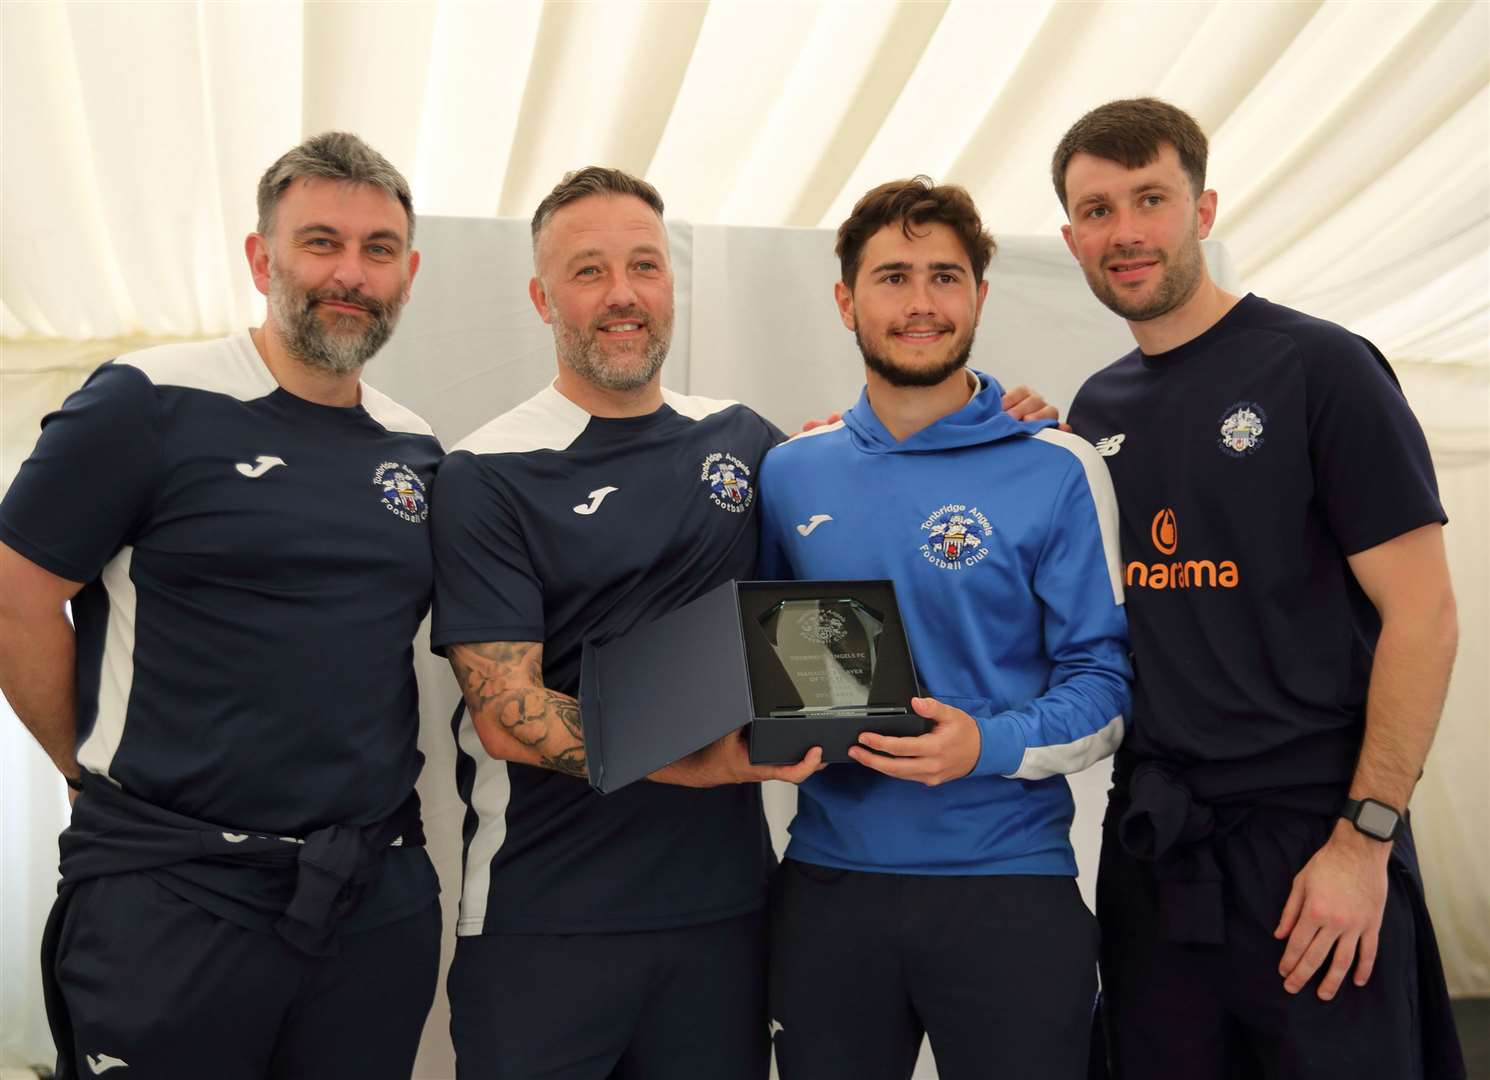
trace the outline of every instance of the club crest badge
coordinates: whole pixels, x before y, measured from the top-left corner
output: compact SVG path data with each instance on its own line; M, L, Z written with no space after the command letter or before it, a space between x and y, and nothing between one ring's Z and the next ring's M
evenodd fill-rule
M797 621L798 631L803 640L814 643L828 645L841 641L847 636L848 630L846 617L837 611L818 609L802 615Z
M955 503L941 506L922 522L920 528L924 538L919 550L923 557L935 567L945 570L962 570L980 563L988 554L987 542L993 531L993 527L986 516L974 506Z
M752 504L754 493L750 468L734 455L727 452L717 451L705 457L700 470L700 481L707 485L710 499L716 506L733 513L744 513Z
M1264 444L1263 434L1267 416L1262 407L1254 402L1240 401L1228 406L1220 422L1220 433L1219 446L1223 453L1236 458L1248 456Z
M381 493L382 502L387 509L406 521L417 524L427 520L429 509L424 483L414 470L408 466L397 462L385 461L378 465L371 480Z

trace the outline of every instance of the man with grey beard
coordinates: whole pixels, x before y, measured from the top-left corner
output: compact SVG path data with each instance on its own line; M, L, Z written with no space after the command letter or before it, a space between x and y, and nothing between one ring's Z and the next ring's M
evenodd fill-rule
M73 820L60 839L62 884L43 942L43 973L61 1077L110 1071L160 1078L408 1077L435 985L441 915L413 788L421 764L411 640L428 606L431 577L427 491L442 450L421 419L360 382L361 367L389 337L419 265L409 186L393 166L354 135L318 135L278 159L258 185L259 226L244 245L255 284L270 300L263 326L218 340L148 349L107 362L52 415L0 507L0 688L74 790Z
M759 780L801 780L820 765L819 750L790 767L753 767L738 732L624 790L602 797L589 788L577 698L581 642L611 640L733 578L753 577L757 546L755 475L761 458L783 435L744 405L666 392L659 380L673 325L673 281L661 198L649 184L614 169L588 168L567 176L534 213L532 302L554 333L558 372L552 386L464 439L441 469L441 498L432 524L437 566L432 645L449 657L465 697L453 720L459 746L457 785L468 806L458 945L448 987L460 1076L761 1080L768 1070L763 906L773 857L761 809ZM658 702L666 708L666 673L659 673Z

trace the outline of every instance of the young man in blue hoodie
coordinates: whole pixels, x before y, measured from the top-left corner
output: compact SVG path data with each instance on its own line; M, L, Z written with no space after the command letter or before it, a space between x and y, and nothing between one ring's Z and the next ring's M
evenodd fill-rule
M1064 777L1112 753L1122 737L1130 676L1118 559L1116 506L1105 466L1088 444L1046 422L1019 422L1002 413L998 383L965 367L988 285L982 277L994 247L966 191L919 178L881 185L862 198L837 235L843 279L834 287L842 321L856 336L866 367L865 391L841 421L795 438L766 455L762 483L762 577L892 578L927 697L912 703L930 730L914 739L863 735L852 764L836 765L802 784L791 844L773 888L771 1005L778 1061L784 1079L909 1078L926 1032L944 1080L1002 1075L1051 1077L1084 1076L1095 976L1096 928L1077 891L1069 831L1074 806Z

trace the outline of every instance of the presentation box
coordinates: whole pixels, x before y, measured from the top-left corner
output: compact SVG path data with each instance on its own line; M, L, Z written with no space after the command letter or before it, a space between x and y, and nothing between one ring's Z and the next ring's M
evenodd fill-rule
M795 764L814 746L821 746L826 762L850 762L847 752L865 730L892 735L920 735L929 725L909 707L920 688L891 581L727 582L683 607L604 645L584 644L581 665L580 701L590 783L602 794L617 790L737 729L748 726L749 759L756 764Z

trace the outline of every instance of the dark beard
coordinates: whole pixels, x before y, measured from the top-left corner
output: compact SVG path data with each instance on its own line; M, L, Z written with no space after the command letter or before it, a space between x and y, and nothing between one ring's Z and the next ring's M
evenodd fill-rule
M1087 275L1089 285L1097 299L1117 315L1131 322L1145 322L1166 315L1189 300L1199 287L1203 274L1204 259L1197 236L1192 235L1180 247L1172 260L1158 252L1165 273L1161 285L1145 304L1130 302L1107 281L1104 272L1107 264L1114 259L1121 260L1145 256L1147 252L1125 250L1102 260L1095 277Z
M856 330L855 337L865 365L893 387L925 387L938 385L968 364L975 334L969 334L963 348L935 366L919 369L911 369L899 366L887 358L876 354L867 344L860 333Z

